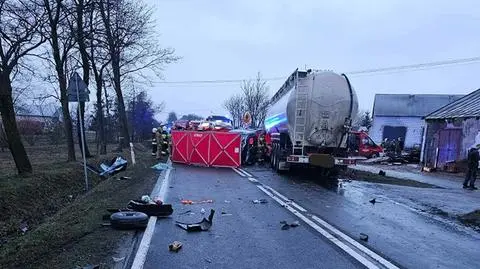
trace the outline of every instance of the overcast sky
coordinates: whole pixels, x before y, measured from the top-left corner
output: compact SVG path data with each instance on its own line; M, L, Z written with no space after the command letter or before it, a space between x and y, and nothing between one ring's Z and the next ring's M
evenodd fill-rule
M174 47L182 60L175 64L167 66L164 73L166 81L180 81L254 78L258 71L266 78L287 76L297 68L330 69L340 73L375 68L480 56L480 1L451 1L445 0L419 1L401 0L397 1L381 0L329 0L293 1L279 0L205 1L191 0L145 0L155 7L156 28L162 45ZM474 63L419 71L384 74L351 75L350 79L359 97L360 109L372 110L374 93L430 93L463 94L480 88L480 63ZM226 114L222 106L224 100L239 90L239 83L222 84L157 84L149 90L155 102L166 102L166 112L173 110L179 114L195 113L206 117L209 113ZM272 95L284 81L267 81ZM158 118L165 119L166 114L161 114Z

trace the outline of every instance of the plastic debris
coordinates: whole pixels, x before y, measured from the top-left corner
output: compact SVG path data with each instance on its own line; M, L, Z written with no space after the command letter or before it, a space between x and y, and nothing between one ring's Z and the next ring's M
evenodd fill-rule
M184 204L200 204L209 203L213 203L213 200L210 199L208 200L195 201L189 200L181 200L181 203Z
M25 220L24 222L20 223L19 228L23 235L24 234L28 231L28 228L29 230L28 224Z
M206 210L203 208L201 208L201 212L200 210L201 214L205 214Z
M161 171L165 170L170 169L173 167L165 163L159 163L155 165L150 168L160 171Z
M116 257L112 257L112 258L115 263L120 262L124 260L125 260L125 256L123 257L118 258Z
M231 203L231 201L227 200L223 201L226 203Z
M179 241L175 241L170 244L169 245L169 250L175 252L177 252L182 248L183 244Z
M185 230L189 232L200 231L208 231L211 227L213 223L213 218L215 211L216 210L211 209L208 219L204 218L201 222L195 223L190 223L176 222L176 225Z
M360 233L360 240L364 241L368 241L368 235L363 233Z
M291 227L298 227L300 225L299 221L294 221L290 223L289 223L286 221L280 221L280 222L282 225L281 229L283 230L287 230Z
M212 263L212 260L207 258L204 258L205 261L209 263Z
M255 204L263 204L268 203L268 200L267 200L263 198L262 199L258 199L251 201Z

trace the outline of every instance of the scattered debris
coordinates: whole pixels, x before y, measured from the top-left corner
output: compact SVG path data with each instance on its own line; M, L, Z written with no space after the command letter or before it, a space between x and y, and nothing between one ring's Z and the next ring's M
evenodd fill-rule
M208 200L195 201L189 200L181 200L181 203L184 204L190 204L188 205L195 204L211 203L213 203L213 200L210 199Z
M215 210L211 209L210 215L209 215L208 219L204 218L201 222L195 223L184 223L176 221L176 225L185 230L189 232L198 231L208 231L212 225L213 215L214 217Z
M24 234L28 231L29 227L27 222L25 221L24 221L20 223L19 228L22 233L23 234Z
M227 200L223 201L226 203L231 203L231 201Z
M150 168L160 171L170 169L173 167L165 163L159 163L155 165Z
M375 204L376 202L376 198L374 198L368 202L371 202L369 203Z
M118 179L121 180L129 180L132 178L127 176L126 176L122 176Z
M209 258L204 258L205 261L209 263L212 263L212 260L208 259Z
M205 214L206 210L203 208L201 208L200 212L202 213L200 214Z
M113 261L116 263L120 262L124 260L125 260L125 256L123 257L118 258L116 257L112 257Z
M192 214L192 211L191 210L187 210L187 211L181 213L178 215L187 215L188 213L188 215Z
M142 200L132 200L127 204L127 209L134 211L142 212L148 215L149 216L168 216L172 214L173 213L173 209L171 204L162 204L154 203L153 201L146 203Z
M386 176L386 175L385 171L381 170L377 173L382 176Z
M298 227L300 225L299 221L294 221L290 223L289 223L286 221L280 221L281 224L283 224L281 228L283 230L287 230L291 227Z
M73 199L73 195L69 195L67 196L69 199Z
M122 171L126 170L127 165L128 161L120 156L117 157L111 160L110 164L108 165L104 163L100 164L100 169L98 169L93 166L88 164L86 165L89 170L97 174L101 177L107 178L106 177L114 175Z
M221 213L222 216L229 216L234 215L223 211Z
M182 248L183 244L179 241L175 241L170 244L169 245L169 250L175 252L177 252Z
M261 199L253 200L252 202L255 204L263 204L268 203L268 200L267 200L263 198Z
M360 240L364 241L368 241L368 235L363 233L360 233Z

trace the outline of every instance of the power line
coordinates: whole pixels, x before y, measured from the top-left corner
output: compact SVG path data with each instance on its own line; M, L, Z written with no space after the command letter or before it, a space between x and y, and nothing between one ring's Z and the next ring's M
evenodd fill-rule
M355 76L359 75L363 76L368 75L375 75L379 73L394 73L412 71L416 71L434 69L451 66L476 63L480 63L480 56L476 56L478 57L463 58L446 60L406 65L377 68L368 69L345 72L348 75ZM219 79L217 80L197 80L175 81L160 81L155 83L159 84L175 86L183 85L202 84L218 84L241 83L250 79ZM264 78L262 80L266 81L270 81L285 80L288 76L284 76L280 77L276 77Z

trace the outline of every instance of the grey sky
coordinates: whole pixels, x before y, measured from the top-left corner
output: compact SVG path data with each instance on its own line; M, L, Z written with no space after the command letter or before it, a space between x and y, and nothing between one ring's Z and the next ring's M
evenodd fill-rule
M358 0L326 1L243 0L238 1L151 0L147 2L155 5L155 16L160 42L165 46L174 47L183 59L176 64L168 66L165 71L165 81L232 79L253 78L259 70L265 78L287 76L296 68L330 69L340 73L380 67L403 65L457 58L480 56L480 1L415 1L405 0L395 1L379 0L362 1ZM463 94L480 87L478 73L480 67L479 63L421 71L386 74L351 75L350 79L359 96L360 109L372 110L374 93L428 93ZM155 102L166 101L166 111L174 110L179 114L194 113L206 116L211 112L225 114L222 104L225 99L239 90L239 83L224 84L156 85L149 91ZM283 80L268 81L272 94L280 87ZM167 115L163 114L158 117L163 120Z

